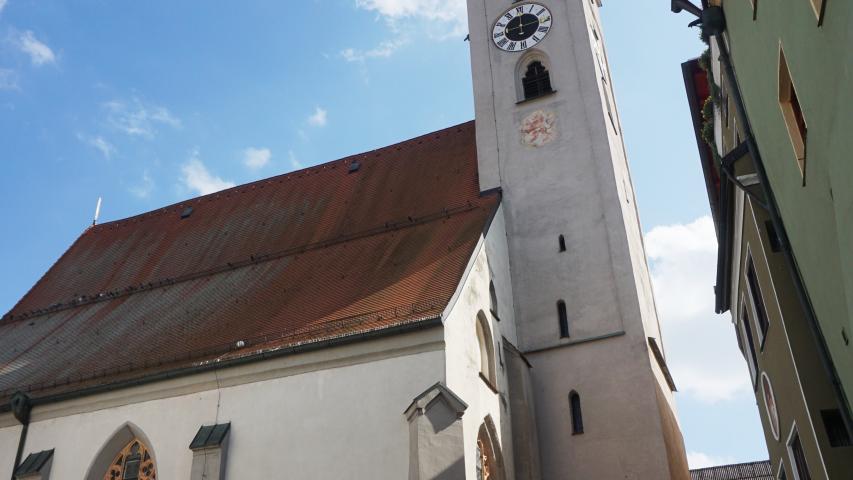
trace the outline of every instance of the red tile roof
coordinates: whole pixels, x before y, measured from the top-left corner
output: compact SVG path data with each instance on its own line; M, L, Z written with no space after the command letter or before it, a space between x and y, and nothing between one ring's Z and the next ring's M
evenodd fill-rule
M153 372L179 369L215 358L245 357L280 348L383 329L437 317L447 305L482 232L499 201L497 195L479 195L473 121L381 149L207 195L130 218L98 225L87 230L0 322L0 397L20 388L36 396L100 385ZM193 212L186 218L180 218L189 206Z

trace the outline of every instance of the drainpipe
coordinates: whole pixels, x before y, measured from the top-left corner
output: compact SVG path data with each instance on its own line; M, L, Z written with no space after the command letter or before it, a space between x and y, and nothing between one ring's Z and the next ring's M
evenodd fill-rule
M723 9L717 5L703 9L700 17L703 31L706 35L714 37L719 49L719 60L724 69L729 88L729 93L734 103L738 122L743 126L747 149L753 161L760 184L766 199L766 206L773 226L776 231L781 249L808 327L815 343L822 367L829 378L848 432L853 433L853 422L847 398L831 357L820 325L817 319L801 276L773 193L769 183L766 171L749 122L726 44L722 37L726 27Z
M22 428L19 440L17 451L11 476L11 480L15 480L15 471L19 468L25 444L30 420L30 414L32 406L29 396L24 393L19 391L13 395L10 402L11 410L15 418L22 424Z

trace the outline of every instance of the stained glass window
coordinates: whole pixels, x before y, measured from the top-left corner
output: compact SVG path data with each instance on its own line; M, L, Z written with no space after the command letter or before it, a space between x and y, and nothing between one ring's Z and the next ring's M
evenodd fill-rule
M156 480L156 469L153 458L150 453L148 448L140 440L135 438L130 442L117 454L104 476L104 480Z

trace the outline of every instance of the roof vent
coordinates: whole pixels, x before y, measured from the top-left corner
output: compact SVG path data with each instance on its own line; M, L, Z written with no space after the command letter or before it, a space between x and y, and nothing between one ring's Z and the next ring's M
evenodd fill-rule
M361 165L359 161L356 160L350 163L348 172L351 173L357 172L360 168Z
M181 214L181 219L184 219L190 216L193 212L193 207L189 206L190 207L186 207Z

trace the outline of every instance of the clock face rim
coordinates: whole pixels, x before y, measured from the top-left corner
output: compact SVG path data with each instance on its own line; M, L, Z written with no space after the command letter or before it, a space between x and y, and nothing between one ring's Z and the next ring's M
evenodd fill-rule
M553 18L550 8L541 3L535 2L524 2L526 3L513 5L501 13L493 23L492 34L492 40L494 45L502 51L514 53L524 51L534 47L540 43L546 38L552 27ZM512 20L507 21L507 25L500 27L498 26L508 13L516 11L518 7L524 8L531 5L535 7L540 7L544 9L548 18L547 22L542 22L537 15L537 28L547 25L547 30L543 32L541 38L536 38L536 31L524 39L512 41L506 34L507 27ZM513 20L527 14L533 15L529 12L518 15L513 15ZM519 44L519 48L508 49L510 45L514 46ZM505 38L508 42L499 43ZM531 39L535 40L531 43L529 43ZM501 35L497 35L500 31Z

